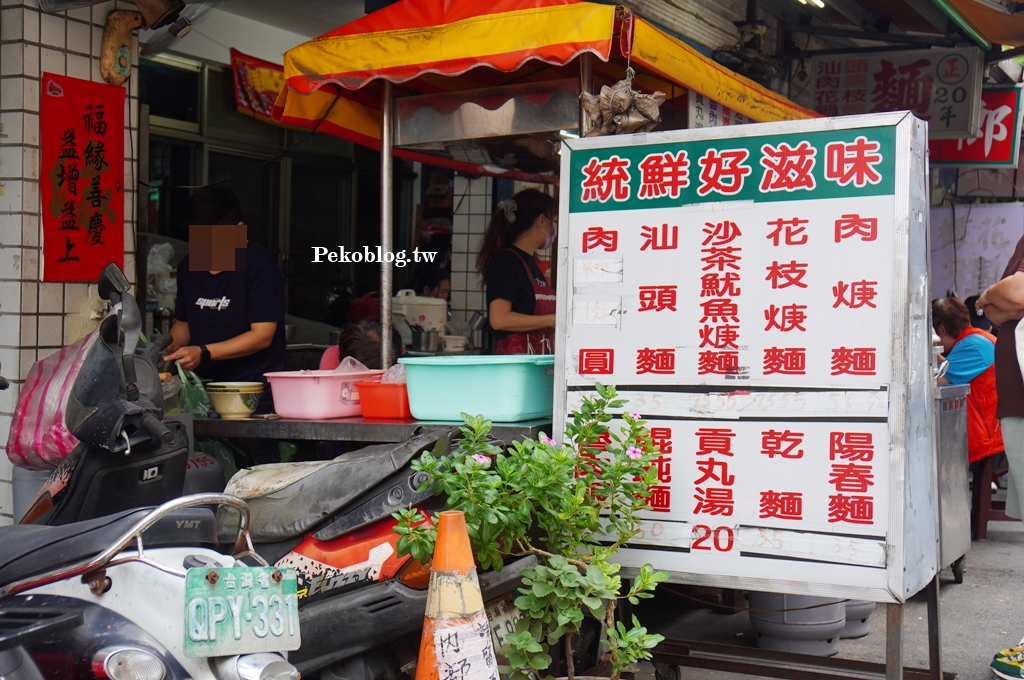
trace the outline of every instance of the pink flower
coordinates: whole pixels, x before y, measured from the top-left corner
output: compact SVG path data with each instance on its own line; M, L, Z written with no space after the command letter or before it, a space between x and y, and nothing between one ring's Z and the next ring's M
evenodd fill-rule
M626 451L626 455L631 459L636 460L642 458L643 454L639 448L635 447L631 447Z
M490 465L490 460L487 456L480 454L474 454L472 457L476 462L485 467Z
M540 441L545 444L553 446L557 446L556 441L551 438L541 433L540 437Z
M629 414L632 419L636 420L640 420L642 416L638 413L636 412L632 412Z

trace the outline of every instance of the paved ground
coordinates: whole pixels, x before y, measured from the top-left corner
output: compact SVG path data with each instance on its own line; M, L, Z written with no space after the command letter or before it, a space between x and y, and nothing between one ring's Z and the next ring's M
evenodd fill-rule
M967 559L967 570L962 584L955 584L950 570L943 571L940 604L944 670L958 672L960 680L987 680L994 677L988 668L992 655L1000 649L1017 643L1024 631L1024 523L990 522L987 542L973 544ZM675 637L754 647L754 637L747 614L722 615L703 609L682 609L677 614L664 611L672 601L658 597L656 612L637 611L644 625ZM928 660L925 598L922 592L905 606L905 666L925 667ZM884 608L880 605L871 619L871 634L859 640L842 640L840 657L883 663L885 642ZM736 680L756 676L683 668L680 679ZM649 666L638 673L638 680L654 680Z

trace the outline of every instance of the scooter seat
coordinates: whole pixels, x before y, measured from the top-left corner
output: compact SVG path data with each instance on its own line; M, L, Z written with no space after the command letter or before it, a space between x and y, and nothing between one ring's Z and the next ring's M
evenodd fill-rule
M250 511L250 535L255 543L273 543L301 535L327 518L409 463L413 458L436 444L443 431L432 431L402 442L369 446L329 461L302 463L265 464L241 470L232 477L224 492L246 501Z
M94 556L108 548L137 522L146 516L153 508L139 508L85 521L56 526L36 525L15 525L0 529L0 586L4 585ZM173 545L182 546L214 545L218 541L214 513L209 508L184 508L163 517L142 535L145 548Z

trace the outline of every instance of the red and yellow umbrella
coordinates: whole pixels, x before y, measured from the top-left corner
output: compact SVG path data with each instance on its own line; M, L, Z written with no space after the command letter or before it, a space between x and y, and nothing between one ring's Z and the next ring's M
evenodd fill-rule
M611 83L624 77L627 64L636 70L635 86L642 90L666 92L669 101L684 109L687 90L693 90L758 122L813 118L814 113L729 70L623 8L571 0L402 0L286 52L283 72L286 84L274 106L273 117L284 124L317 129L375 148L380 148L380 79L393 82L395 97L576 77L580 71L570 62L586 52L598 57L593 66L595 81ZM440 163L436 157L396 149L394 154L438 165L459 166L458 162Z

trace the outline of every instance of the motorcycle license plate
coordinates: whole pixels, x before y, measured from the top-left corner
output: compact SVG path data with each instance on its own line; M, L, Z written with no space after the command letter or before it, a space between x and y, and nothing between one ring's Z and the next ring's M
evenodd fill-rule
M485 610L491 631L494 648L499 657L506 659L503 648L508 635L515 632L516 624L521 616L520 612L513 603L513 598L511 594L504 598L487 603Z
M186 656L196 658L297 650L300 644L296 575L294 569L273 567L247 567L213 568L189 568L186 579L186 592L184 649Z

